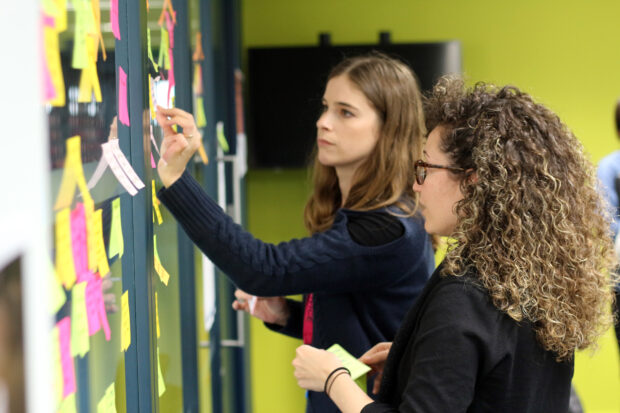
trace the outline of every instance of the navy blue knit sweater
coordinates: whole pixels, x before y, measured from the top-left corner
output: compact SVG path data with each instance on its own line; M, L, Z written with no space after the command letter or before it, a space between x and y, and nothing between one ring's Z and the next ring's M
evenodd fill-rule
M396 240L380 246L362 246L353 241L347 229L347 220L353 215L367 213L342 209L338 211L332 228L307 238L293 240L275 245L260 241L238 225L212 200L189 174L185 174L168 188L159 191L158 197L176 218L193 241L240 289L257 296L275 296L314 293L314 314L312 345L324 349L337 342L357 358L376 343L392 340L407 311L422 290L434 267L434 261L430 238L425 232L421 218L398 218L404 226L404 234ZM301 338L303 311L301 304L290 302L291 312L288 325L280 329L282 333ZM338 412L337 408L324 394L309 392L308 412Z

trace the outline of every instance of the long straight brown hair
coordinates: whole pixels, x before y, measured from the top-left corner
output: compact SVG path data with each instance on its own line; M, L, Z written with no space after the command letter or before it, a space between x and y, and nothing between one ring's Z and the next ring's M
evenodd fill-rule
M356 170L346 202L342 205L342 199L335 168L323 165L318 161L316 144L315 146L312 173L314 190L306 205L304 213L305 224L310 233L322 232L331 227L337 210L341 207L362 211L373 210L393 205L398 206L404 215L411 216L415 212L417 196L412 190L413 182L413 163L420 158L423 144L422 140L426 133L421 96L417 80L407 65L383 54L375 52L369 55L347 58L334 67L328 77L328 81L339 76L344 76L362 92L377 112L381 122L379 139L374 149L365 161Z

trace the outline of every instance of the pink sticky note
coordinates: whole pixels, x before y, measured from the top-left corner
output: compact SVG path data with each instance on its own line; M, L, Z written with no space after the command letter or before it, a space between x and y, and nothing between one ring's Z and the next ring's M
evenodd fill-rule
M111 0L110 5L110 22L112 27L112 31L116 39L121 40L120 30L119 25L118 2L118 0Z
M118 105L119 119L121 122L127 126L130 126L130 122L128 113L127 96L127 76L121 65L118 66L119 84L118 97L119 101Z
M88 271L87 239L85 216L84 206L83 203L77 203L75 209L71 213L71 231L72 245L75 269L77 278L77 282L83 281L84 273Z
M172 48L174 47L174 23L168 11L165 11L164 14L166 22L166 25L169 36L169 47ZM176 18L176 12L177 11L173 12Z
M71 341L71 322L70 317L67 316L58 322L57 325L59 333L59 339L61 360L61 364L63 373L63 398L71 394L76 392L76 386L75 373L73 359L71 356L71 349L70 345Z
M49 69L45 55L44 44L43 47L40 47L40 54L42 66L43 81L44 87L44 99L48 101L56 98L56 91L52 81L51 75ZM45 29L44 27L55 27L55 18L44 13L42 13L42 26L40 33L41 39L45 38L44 37L43 32Z
M152 153L151 151L151 165L154 170L156 168L156 164Z
M85 294L86 307L89 329L89 335L91 336L101 329L101 325L99 317L99 312L100 300L102 302L101 279L95 277L87 283Z
M175 85L174 66L173 51L170 47L169 52L170 68L168 72L168 95L167 99L169 105L170 104L170 100L171 90Z

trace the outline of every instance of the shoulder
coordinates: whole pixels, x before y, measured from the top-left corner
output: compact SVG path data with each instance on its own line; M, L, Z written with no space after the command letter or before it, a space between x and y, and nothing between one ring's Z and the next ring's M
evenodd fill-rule
M598 166L598 170L599 174L611 171L620 171L620 149L609 154L600 160Z
M345 210L344 212L347 217L347 228L352 240L360 245L369 246L375 246L387 244L398 239L404 235L405 231L405 226L398 217L385 210L370 211L366 212Z

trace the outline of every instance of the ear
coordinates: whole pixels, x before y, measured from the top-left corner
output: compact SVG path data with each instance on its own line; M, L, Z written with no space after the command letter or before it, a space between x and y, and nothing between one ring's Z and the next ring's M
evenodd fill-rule
M478 181L478 177L477 172L472 169L469 169L465 172L468 174L466 179L467 183L471 183L476 184Z

